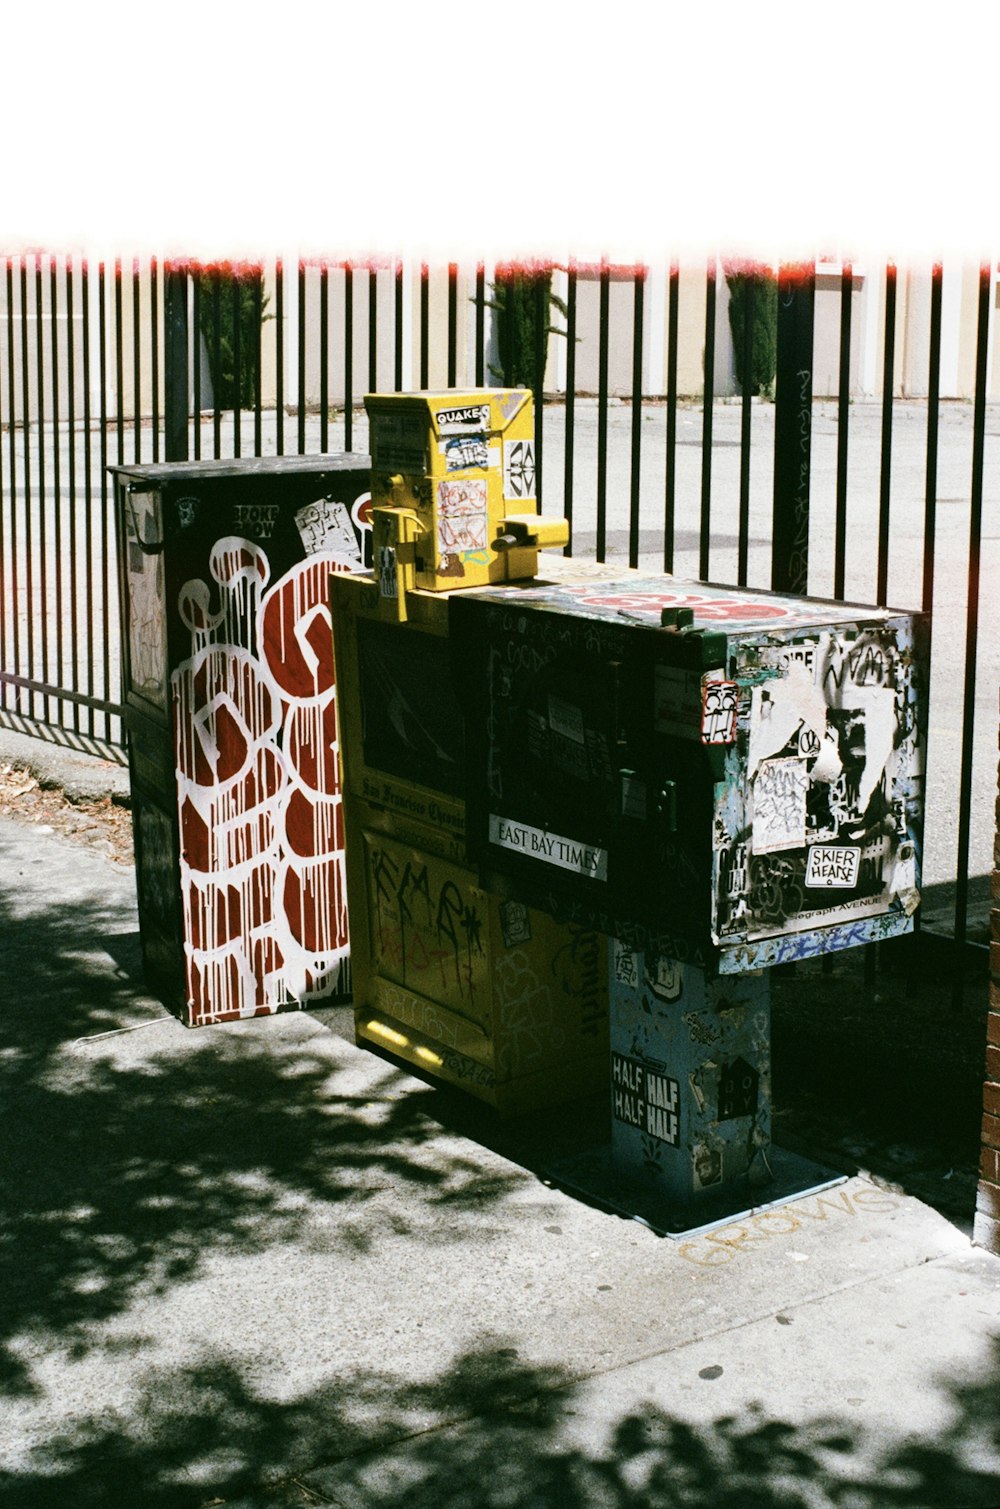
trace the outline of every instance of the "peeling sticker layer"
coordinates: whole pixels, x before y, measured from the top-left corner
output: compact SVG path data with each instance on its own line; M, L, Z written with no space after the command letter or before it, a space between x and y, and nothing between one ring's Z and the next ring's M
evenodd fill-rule
M439 451L443 455L448 471L459 470L467 468L485 468L491 464L492 455L486 438L483 434L474 436L458 437L439 443Z
M753 785L753 849L758 854L801 847L805 843L806 823L806 797L808 778L805 761L797 758L763 760L757 771Z
M313 555L322 552L330 554L346 569L361 569L362 559L358 538L347 504L327 498L321 498L295 511L294 519L306 554Z
M487 507L488 491L485 479L448 480L438 482L438 548L441 556L448 556L470 551L484 551L487 547Z

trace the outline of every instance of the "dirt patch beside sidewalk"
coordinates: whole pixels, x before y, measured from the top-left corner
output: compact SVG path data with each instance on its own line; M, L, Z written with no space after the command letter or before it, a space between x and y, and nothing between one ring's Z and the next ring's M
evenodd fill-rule
M53 831L105 855L115 864L126 867L134 863L131 814L128 806L109 795L95 798L85 797L72 801L61 788L42 786L27 767L18 763L4 762L0 764L0 815L38 826L43 831Z

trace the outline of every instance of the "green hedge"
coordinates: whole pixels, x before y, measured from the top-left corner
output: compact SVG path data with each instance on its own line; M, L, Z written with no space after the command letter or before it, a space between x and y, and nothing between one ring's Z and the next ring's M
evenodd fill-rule
M208 356L215 406L221 409L235 408L237 395L236 350L236 331L239 339L239 404L248 408L254 405L258 375L258 352L261 328L268 300L263 292L260 266L224 263L196 273L199 292L199 326ZM216 338L216 287L218 291L218 350Z
M507 263L497 265L494 275L492 299L487 300L487 306L493 310L495 322L495 348L500 364L490 366L491 377L508 386L534 388L536 376L535 350L539 311L544 311L542 372L538 374L539 387L544 379L544 355L550 333L566 334L550 323L548 314L554 308L566 315L566 304L552 292L552 265Z
M736 374L741 392L773 396L776 371L777 285L776 275L771 269L760 264L741 264L726 269L726 280L730 291L729 316L734 348ZM750 371L744 371L744 353L746 306L750 289L752 292L752 342Z

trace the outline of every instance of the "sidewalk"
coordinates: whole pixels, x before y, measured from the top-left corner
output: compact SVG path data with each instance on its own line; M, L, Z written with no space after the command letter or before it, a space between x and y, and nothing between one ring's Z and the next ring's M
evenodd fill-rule
M862 1178L686 1243L670 1242L547 1187L519 1159L517 1134L495 1129L484 1114L353 1046L348 1010L334 1007L198 1031L185 1030L142 990L132 872L50 834L0 820L0 919L5 948L0 1071L4 1087L3 1351L6 1392L0 1411L0 1501L13 1507L346 1505L593 1506L994 1506L1000 1502L1000 1264L927 1205ZM573 1133L570 1109L551 1120L561 1137Z

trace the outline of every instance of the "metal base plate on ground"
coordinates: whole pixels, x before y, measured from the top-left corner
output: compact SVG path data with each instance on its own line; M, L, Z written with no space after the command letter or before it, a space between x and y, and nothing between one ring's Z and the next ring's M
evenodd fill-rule
M727 1224L826 1190L847 1181L848 1176L794 1153L772 1145L767 1154L772 1177L766 1183L752 1185L746 1180L683 1205L642 1183L624 1178L612 1165L610 1144L552 1163L540 1171L542 1177L555 1186L649 1227L657 1234L675 1239L694 1237Z

